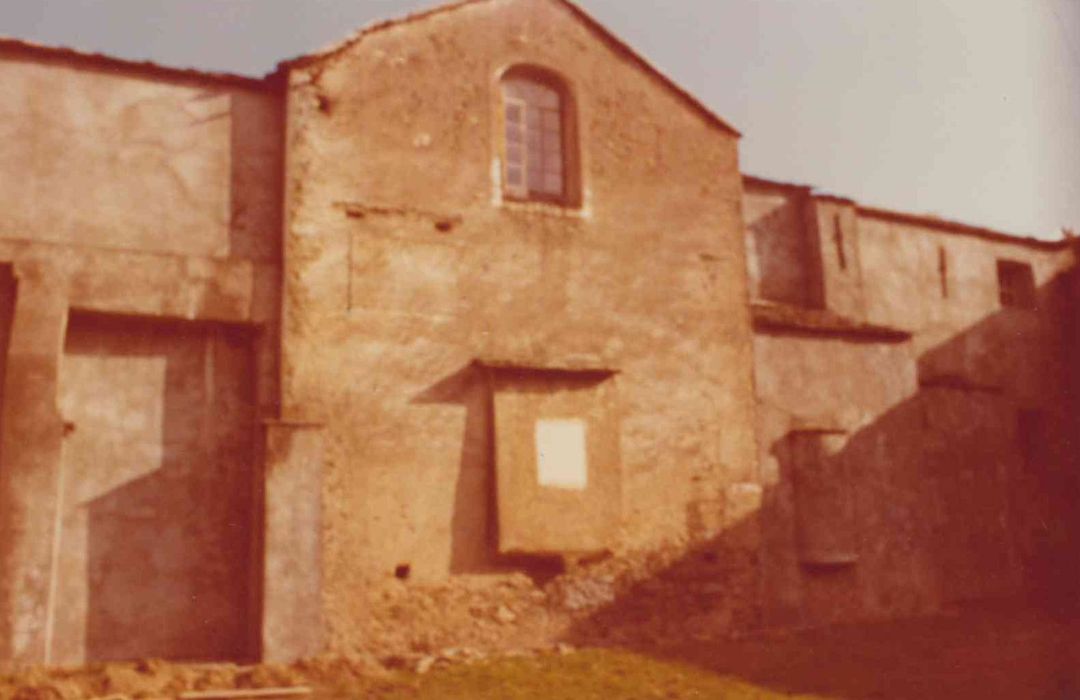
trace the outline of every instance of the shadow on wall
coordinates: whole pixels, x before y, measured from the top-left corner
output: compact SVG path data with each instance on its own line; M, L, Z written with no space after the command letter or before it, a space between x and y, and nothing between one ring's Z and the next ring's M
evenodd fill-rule
M792 231L804 232L809 204L808 195L783 200L783 204L748 222L747 246L770 251L771 255L756 255L751 258L758 267L755 275L757 287L756 294L760 299L816 307L821 305L820 279L814 279L808 274L813 265L806 265L804 261L821 258L815 246L811 245L808 235L791 236Z
M281 240L279 236L263 235L268 226L279 227L283 214L283 202L279 194L284 188L283 144L273 139L271 135L283 133L284 107L270 109L264 96L234 92L229 99L228 116L230 123L229 143L230 147L229 228L229 257L278 261L281 257ZM206 94L207 99L213 99L213 94Z
M450 570L452 574L474 574L513 571L523 572L541 585L565 570L561 559L553 557L500 555L495 482L493 466L495 462L494 414L490 382L486 370L471 362L412 398L412 404L449 404L465 406L466 415L451 522L451 553Z
M920 390L851 434L828 430L792 431L769 448L781 466L778 482L764 489L761 509L672 561L641 567L648 575L616 580L614 601L579 617L568 638L580 645L618 646L739 676L787 690L895 697L1034 697L1035 687L1055 693L1059 681L1080 690L1080 626L1075 621L1080 542L1076 443L1071 439L1076 399L1060 383L1075 348L1076 328L1054 324L1068 317L1067 280L1057 279L1039 291L1041 312L1005 308L918 357ZM806 377L824 392L830 391L830 377ZM805 630L796 634L763 631L777 627ZM961 612L988 605L975 616ZM751 635L738 642L731 633ZM1013 616L1015 605L1029 610Z
M53 661L91 661L155 657L186 660L220 660L249 658L248 585L253 526L251 456L254 420L251 338L245 332L215 325L74 315L70 321L63 364L62 409L73 428L64 443L64 523L61 535Z
M3 388L6 382L6 370L7 364L6 359L8 355L14 312L17 286L11 265L0 265L0 358L5 358L5 361L0 361L0 406L2 406L3 396Z
M412 399L413 404L450 404L464 406L466 413L451 525L451 572L456 574L492 571L496 566L495 501L493 477L491 471L493 443L490 397L484 375L474 364L468 364L430 387Z

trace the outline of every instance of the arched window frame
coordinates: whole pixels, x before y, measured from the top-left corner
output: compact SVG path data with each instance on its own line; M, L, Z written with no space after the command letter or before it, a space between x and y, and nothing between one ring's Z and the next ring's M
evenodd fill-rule
M544 202L569 207L576 207L581 205L581 184L576 101L567 81L551 70L534 65L518 64L503 71L498 80L499 132L502 198L509 201L534 202ZM528 81L554 91L559 99L559 126L562 184L562 191L558 193L530 188L527 162L523 162L520 183L511 183L510 170L514 165L510 159L510 131L512 127L508 119L509 107L515 103L523 110L528 107L523 100L507 96L507 82L512 80ZM526 129L524 112L520 111L520 129ZM527 139L528 135L523 130L521 139Z

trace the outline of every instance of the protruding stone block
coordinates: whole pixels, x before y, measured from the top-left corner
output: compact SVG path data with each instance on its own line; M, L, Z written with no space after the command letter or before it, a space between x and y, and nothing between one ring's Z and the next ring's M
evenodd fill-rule
M621 468L618 445L618 432L612 403L614 390L610 372L522 369L490 369L494 396L494 413L499 552L506 554L570 554L611 550L618 544L621 508Z

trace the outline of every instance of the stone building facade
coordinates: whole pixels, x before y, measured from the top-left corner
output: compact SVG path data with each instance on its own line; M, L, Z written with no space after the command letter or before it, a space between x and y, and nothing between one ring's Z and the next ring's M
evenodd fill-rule
M262 80L162 68L10 41L0 43L0 340L3 344L0 451L0 659L67 664L114 658L281 659L329 653L425 651L444 646L517 646L562 640L619 642L638 634L702 634L931 612L968 600L1019 596L1046 589L1074 546L1066 501L1074 483L1071 447L1076 302L1073 248L863 206L805 188L740 175L737 132L565 0L471 0L368 28L334 48L289 62Z
M753 298L760 479L764 489L762 568L764 616L775 624L820 624L853 618L924 614L967 601L1048 593L1073 570L1070 540L1075 529L1075 410L1069 378L1075 355L1075 255L1072 243L1022 239L942 220L859 206L851 200L816 194L812 189L746 177L744 206Z

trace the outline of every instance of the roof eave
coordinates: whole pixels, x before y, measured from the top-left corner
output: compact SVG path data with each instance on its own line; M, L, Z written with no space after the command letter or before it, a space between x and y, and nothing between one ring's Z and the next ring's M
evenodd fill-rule
M802 194L808 194L816 200L831 202L854 207L858 214L867 217L926 227L957 234L973 236L1005 243L1019 244L1051 251L1061 250L1076 245L1075 239L1046 240L1027 235L1021 235L927 215L862 205L853 199L840 195L816 191L814 186L781 181L747 174L742 174L744 185L767 188L785 190Z
M209 82L247 89L268 90L277 86L272 76L254 77L222 72L207 71L191 68L180 68L165 66L149 61L139 61L119 58L96 52L88 52L68 47L47 46L16 38L0 37L0 52L11 52L38 59L66 61L81 67L111 72L122 71L188 82Z

